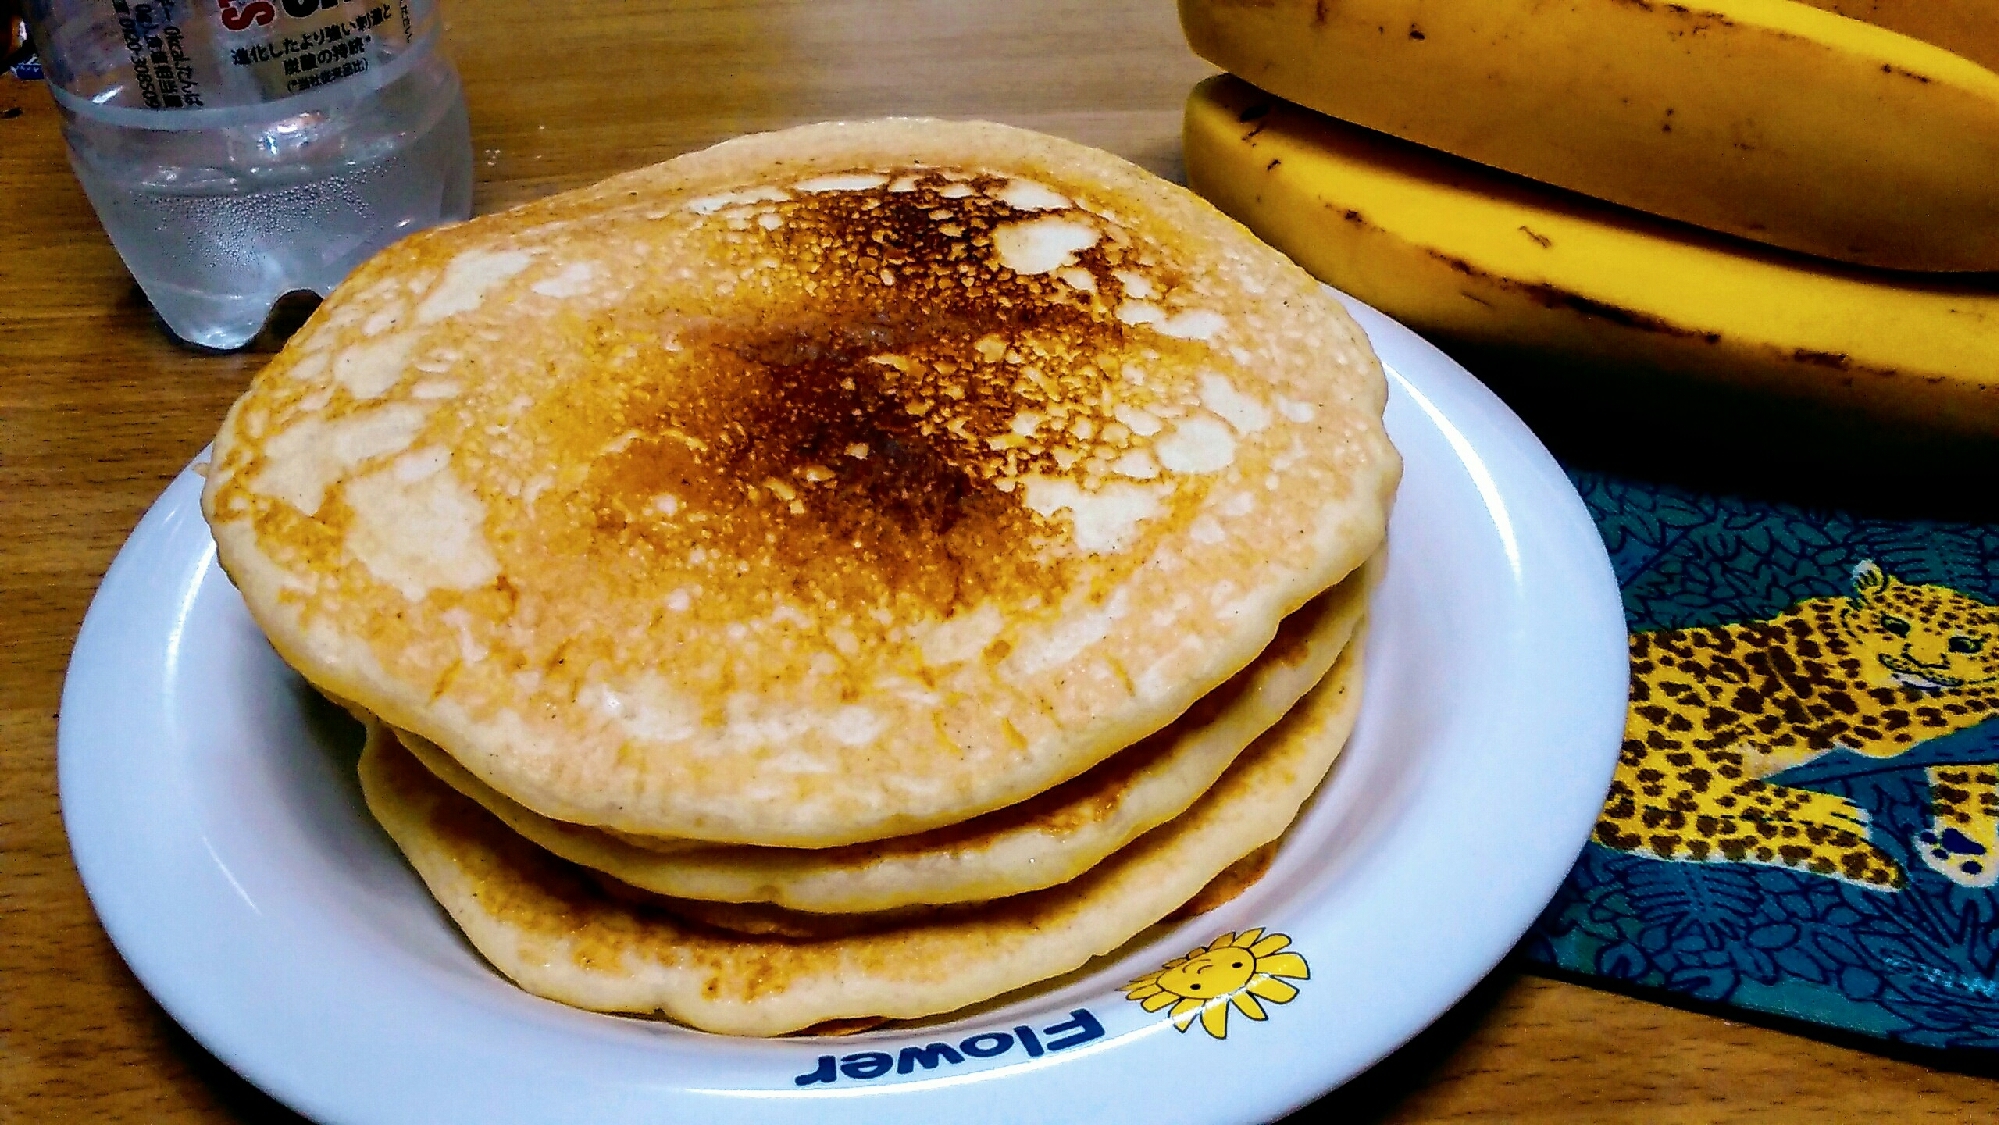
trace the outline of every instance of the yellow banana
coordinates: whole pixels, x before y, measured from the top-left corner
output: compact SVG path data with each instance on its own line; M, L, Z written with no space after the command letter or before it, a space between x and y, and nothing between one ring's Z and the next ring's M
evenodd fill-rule
M1948 50L1989 69L1999 70L1999 5L1989 0L1802 0L1812 6L1882 27Z
M1183 26L1196 53L1267 91L1338 118L1602 199L1797 251L1879 267L1939 271L1999 270L1999 75L1939 47L1790 0L1247 0L1179 0Z
M1305 111L1226 75L1197 85L1186 109L1184 151L1189 185L1316 276L1449 345L1619 376L1692 377L1824 402L1921 427L1999 435L1999 289L1947 279L1869 271L1763 248L1539 185Z

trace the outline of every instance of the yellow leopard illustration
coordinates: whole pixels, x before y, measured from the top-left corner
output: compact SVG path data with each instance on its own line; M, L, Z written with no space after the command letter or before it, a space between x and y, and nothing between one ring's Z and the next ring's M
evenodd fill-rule
M1619 765L1593 839L1613 849L1680 861L1745 863L1790 867L1888 891L1905 886L1906 874L1893 858L1868 840L1868 813L1842 797L1761 780L1837 749L1890 759L1925 741L1971 727L1999 712L1999 608L1945 586L1901 582L1867 560L1854 568L1852 595L1808 599L1767 620L1631 634L1630 710ZM1990 886L1999 875L1999 775L1990 765L1929 769L1932 823L1913 843L1927 865L1965 886Z
M1930 767L1926 772L1933 812L1932 826L1917 835L1917 850L1928 866L1963 886L1989 887L1999 880L1999 770L1991 764Z

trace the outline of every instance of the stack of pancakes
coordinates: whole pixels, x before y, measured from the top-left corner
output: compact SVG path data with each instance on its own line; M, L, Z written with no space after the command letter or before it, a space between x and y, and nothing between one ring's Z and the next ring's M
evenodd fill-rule
M751 136L514 210L408 238L356 272L256 380L217 436L204 502L222 563L281 656L368 721L361 771L368 804L445 909L489 962L529 991L590 1009L659 1014L700 1028L751 1035L945 1012L1067 972L1184 908L1201 908L1243 884L1325 775L1359 705L1362 616L1400 464L1380 425L1385 382L1358 329L1307 275L1193 196L1096 150L997 125L892 119Z

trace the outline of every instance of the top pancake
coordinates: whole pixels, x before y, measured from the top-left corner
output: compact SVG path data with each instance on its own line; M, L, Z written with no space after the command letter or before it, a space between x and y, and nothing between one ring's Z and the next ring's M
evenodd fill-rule
M749 136L560 197L406 239L356 271L255 381L218 434L204 505L225 567L278 650L314 683L438 744L490 786L545 816L624 832L815 848L912 833L1015 802L1074 775L1165 724L1256 656L1286 615L1358 566L1379 544L1400 464L1380 427L1384 380L1358 329L1307 275L1194 196L1105 153L994 124L893 120Z

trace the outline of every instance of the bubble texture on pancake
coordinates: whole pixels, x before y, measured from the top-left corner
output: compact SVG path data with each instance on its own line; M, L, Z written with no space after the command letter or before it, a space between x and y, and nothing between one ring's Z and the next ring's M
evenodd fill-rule
M829 913L884 911L911 905L981 901L1044 888L1072 879L1143 833L1188 809L1252 740L1268 729L1326 675L1365 613L1370 565L1286 619L1275 641L1246 668L1164 729L1077 777L1020 804L913 836L829 849L793 849L727 845L690 849L681 840L662 850L538 816L477 781L440 750L402 731L397 738L426 768L536 844L569 861L606 873L625 884L673 897L737 903L765 902L793 910Z
M279 652L314 683L440 745L485 783L544 816L633 834L820 848L914 833L1016 802L1078 774L1165 724L1250 661L1289 613L1359 565L1379 544L1400 463L1380 427L1384 380L1358 329L1307 275L1196 197L1105 153L998 125L902 120L808 127L738 140L523 208L413 235L366 264L328 299L232 410L218 437L204 503L224 566Z
M492 965L531 993L587 1009L663 1015L707 1031L772 1036L838 1018L912 1018L948 1012L1060 975L1121 946L1201 893L1220 872L1282 834L1330 768L1351 729L1360 689L1358 642L1318 688L1239 759L1198 804L1078 878L1054 888L974 906L929 908L887 928L859 929L839 916L794 914L781 921L770 908L730 906L732 925L821 930L827 936L750 935L686 920L676 911L716 911L722 904L646 903L639 892L614 896L587 874L539 849L429 773L389 736L372 738L360 771L368 804L440 903Z

